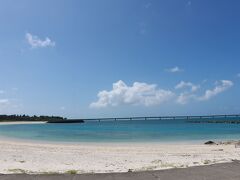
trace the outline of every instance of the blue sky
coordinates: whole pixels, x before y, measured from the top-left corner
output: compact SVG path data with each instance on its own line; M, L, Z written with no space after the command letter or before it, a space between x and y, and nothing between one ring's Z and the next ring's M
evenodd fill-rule
M61 115L66 117L81 118L121 116L137 116L201 114L240 113L240 85L240 50L240 21L239 1L231 0L129 0L116 1L112 0L44 0L38 1L24 0L20 1L4 0L0 4L0 69L0 114Z

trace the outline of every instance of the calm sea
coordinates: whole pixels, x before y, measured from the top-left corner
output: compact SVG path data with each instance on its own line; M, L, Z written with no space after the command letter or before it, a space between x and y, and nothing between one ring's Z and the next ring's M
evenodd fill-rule
M33 124L11 125L0 125L0 137L4 137L17 139L34 140L44 141L63 142L129 142L178 142L195 141L218 140L240 139L240 124L209 124L187 123L183 120L149 120L145 121L114 121L92 122L87 122L80 124Z

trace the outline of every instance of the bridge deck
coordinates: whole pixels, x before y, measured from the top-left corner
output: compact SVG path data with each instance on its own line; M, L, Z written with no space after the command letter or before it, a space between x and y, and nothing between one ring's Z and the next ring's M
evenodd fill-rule
M184 120L182 119L189 120L205 120L203 119L212 120L210 119L218 120L222 119L223 120L240 120L240 114L234 114L236 115L231 114L233 115L215 115L197 116L157 116L139 117L119 117L101 118L96 118L82 119L78 119L76 120L91 121L111 121L128 120Z

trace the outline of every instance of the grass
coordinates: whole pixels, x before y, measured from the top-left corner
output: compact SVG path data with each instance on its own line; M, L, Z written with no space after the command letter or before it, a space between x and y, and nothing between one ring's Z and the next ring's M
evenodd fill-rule
M76 170L69 170L65 172L68 174L77 174L79 172Z
M22 169L8 169L9 172L16 173L22 173L22 174L26 173L26 171Z
M203 164L205 164L206 165L211 163L211 161L209 160L204 160Z
M163 162L160 160L153 160L151 163L158 164Z

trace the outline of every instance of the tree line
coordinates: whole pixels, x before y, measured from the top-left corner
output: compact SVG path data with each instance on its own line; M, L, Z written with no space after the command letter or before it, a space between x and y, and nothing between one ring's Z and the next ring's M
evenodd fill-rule
M61 120L65 120L67 119L59 116L39 116L33 115L35 116L23 115L17 115L13 114L15 115L0 115L0 122L7 121L48 121L57 120L57 121Z

